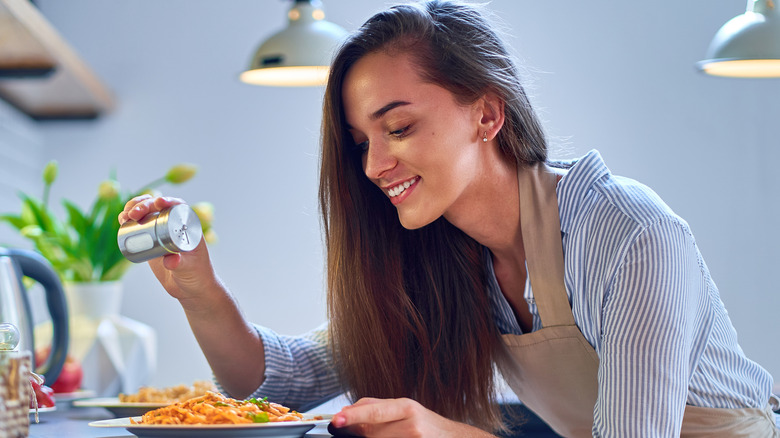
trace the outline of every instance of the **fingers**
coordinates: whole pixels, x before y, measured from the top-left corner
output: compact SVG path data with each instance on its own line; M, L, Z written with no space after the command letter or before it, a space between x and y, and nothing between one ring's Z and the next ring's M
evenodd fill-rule
M371 438L399 437L412 438L438 436L460 436L487 437L492 435L474 427L448 419L426 408L419 403L409 398L385 399L364 398L352 405L345 407L332 418L330 430L340 432L336 436L344 432L355 435Z
M386 399L363 398L354 404L343 408L339 413L335 414L331 421L334 427L339 428L347 428L350 430L358 429L354 426L362 425L361 430L367 426L384 424L406 419L410 416L413 401L406 399Z
M151 195L145 194L146 195L141 195L133 198L126 203L124 207L122 212L118 215L118 219L120 224L121 225L130 220L131 220L128 214L133 208L136 204L144 200L151 198Z
M144 200L153 198L152 197L152 196L148 194L145 194L134 197L125 204L124 209L126 211L132 209L133 206L138 203Z
M382 399L367 397L363 397L365 398L362 398L352 405L353 406L359 406L364 405L381 403L383 401Z
M120 224L123 224L129 220L138 221L142 219L150 213L157 212L173 205L186 203L183 199L172 197L153 197L147 194L136 197L127 202L123 210L118 217Z

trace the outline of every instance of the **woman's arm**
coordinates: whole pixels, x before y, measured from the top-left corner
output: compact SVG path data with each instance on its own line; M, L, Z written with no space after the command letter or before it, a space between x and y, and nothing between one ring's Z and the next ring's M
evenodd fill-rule
M224 389L235 397L242 398L250 394L262 383L265 370L264 350L261 338L252 325L245 319L233 297L215 273L204 240L194 251L178 254L170 254L147 262L155 275L169 294L180 302L195 336L216 378ZM167 207L185 202L176 198L142 195L128 202L119 217L120 224L130 220L138 221L150 213L159 211Z
M247 321L230 293L215 276L214 284L207 286L203 292L204 297L179 299L183 308L193 333L213 372L221 387L232 397L239 399L247 397L263 382L265 371L264 347L261 338L253 326Z
M255 326L263 341L265 352L265 381L251 396L257 398L268 397L269 400L277 401L295 410L304 412L339 395L343 392L338 375L335 370L329 350L327 323L301 336L282 336L267 328L259 326Z

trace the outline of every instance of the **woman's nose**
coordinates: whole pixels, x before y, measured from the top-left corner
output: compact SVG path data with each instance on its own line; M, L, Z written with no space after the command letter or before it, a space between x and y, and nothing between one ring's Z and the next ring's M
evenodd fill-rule
M380 140L370 142L368 148L363 157L363 166L366 176L370 179L375 180L381 178L385 172L395 167L397 161L392 152L387 142Z

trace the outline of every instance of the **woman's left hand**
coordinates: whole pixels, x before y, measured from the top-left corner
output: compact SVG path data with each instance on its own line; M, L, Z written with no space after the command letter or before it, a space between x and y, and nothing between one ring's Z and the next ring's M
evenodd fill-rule
M408 398L390 399L362 398L352 405L344 407L339 413L335 414L331 422L332 427L349 434L365 437L475 437L490 437L494 436L484 431L474 427L447 419L424 407L419 403Z

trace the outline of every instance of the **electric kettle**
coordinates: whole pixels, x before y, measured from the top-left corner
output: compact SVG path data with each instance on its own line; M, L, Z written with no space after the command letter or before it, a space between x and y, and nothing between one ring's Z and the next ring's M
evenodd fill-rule
M0 247L0 322L10 323L16 326L20 332L19 351L29 351L32 355L32 363L35 364L35 359L32 315L28 295L22 281L23 276L30 277L44 287L48 309L52 320L53 332L50 354L45 362L35 369L36 373L43 375L47 384L52 384L58 377L66 358L68 343L68 317L66 299L58 276L51 267L47 260L37 253L32 251Z

